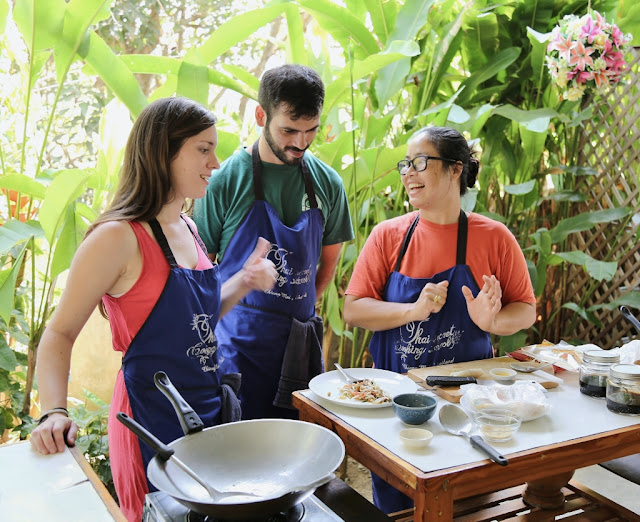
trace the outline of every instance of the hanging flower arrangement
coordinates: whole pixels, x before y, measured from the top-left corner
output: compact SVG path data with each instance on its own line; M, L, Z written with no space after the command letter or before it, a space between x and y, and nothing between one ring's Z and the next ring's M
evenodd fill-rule
M617 83L628 68L625 58L632 35L623 34L615 24L609 24L596 10L581 17L570 15L565 16L551 33L551 40L547 47L546 60L551 76L563 93L563 98L572 101L581 99L585 93L594 91L604 92L613 84Z

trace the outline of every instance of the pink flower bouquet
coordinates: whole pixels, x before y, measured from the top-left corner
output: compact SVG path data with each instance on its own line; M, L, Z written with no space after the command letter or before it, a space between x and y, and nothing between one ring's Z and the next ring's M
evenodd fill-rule
M618 82L622 74L628 70L625 58L632 35L623 34L616 25L607 23L598 11L580 17L569 15L565 16L551 33L551 40L547 47L546 62L552 77L562 91L563 98L572 101L580 100L584 94L593 90L604 92L609 86Z

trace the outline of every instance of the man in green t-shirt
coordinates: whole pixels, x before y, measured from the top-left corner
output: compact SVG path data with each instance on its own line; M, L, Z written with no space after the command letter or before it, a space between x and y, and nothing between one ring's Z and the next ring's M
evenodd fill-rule
M278 269L278 283L270 292L252 292L237 306L221 319L215 332L223 360L221 372L242 372L241 399L244 419L272 417L297 418L297 413L290 405L290 391L307 387L309 379L322 371L322 322L315 314L315 303L333 277L343 242L354 238L344 186L336 171L306 151L317 134L324 98L324 86L316 71L301 65L286 65L266 71L261 80L255 117L257 125L264 130L253 147L240 150L222 164L220 169L211 177L206 196L195 203L193 217L212 259L219 257L222 283L241 268L259 237L264 237L272 244L268 256Z

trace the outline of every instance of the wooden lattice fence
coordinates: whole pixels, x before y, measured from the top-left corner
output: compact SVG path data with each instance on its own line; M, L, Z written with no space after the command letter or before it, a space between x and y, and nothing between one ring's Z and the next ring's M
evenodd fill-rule
M571 264L567 276L566 296L568 301L577 303L585 299L585 307L608 303L631 291L640 291L640 183L638 179L640 166L640 47L636 47L631 54L631 72L625 79L624 84L616 86L594 103L593 118L585 123L578 164L592 167L597 170L597 175L583 178L579 191L588 195L588 199L576 212L624 207L632 208L632 218L628 221L603 224L589 231L572 235L570 248L582 251L599 260L606 261L618 260L618 269L612 281L596 282L580 267ZM600 327L588 321L580 321L572 332L564 332L566 338L578 339L596 344L604 348L619 346L631 338L640 338L634 327L616 310L611 311L604 309L595 313L604 326ZM568 319L562 324L570 324L570 315L575 313L565 309L561 313ZM640 310L632 309L633 313L640 318Z

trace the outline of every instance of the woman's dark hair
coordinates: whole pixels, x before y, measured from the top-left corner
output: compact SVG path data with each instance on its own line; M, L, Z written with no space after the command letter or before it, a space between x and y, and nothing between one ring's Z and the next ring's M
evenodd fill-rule
M87 236L99 224L110 221L148 221L158 215L163 207L173 196L170 174L170 165L187 139L200 133L216 124L216 117L208 110L196 102L186 98L175 97L156 100L144 108L134 123L126 145L118 188L109 206L88 229ZM108 318L104 302L100 300L99 311L104 317Z
M279 67L267 70L263 75L260 83L258 95L258 102L265 111L268 120L280 104L284 104L286 110L291 119L296 120L301 117L310 118L316 117L321 113L324 100L324 84L316 71L308 67L295 64L288 64Z
M170 165L187 139L200 133L216 124L216 117L207 109L198 103L189 99L177 97L156 100L144 108L136 120L130 133L125 150L118 188L108 208L90 227L89 232L101 223L117 220L138 221L148 221L157 216L162 208L173 196L170 174Z
M457 130L447 127L430 126L422 128L414 133L410 139L410 141L420 140L425 138L431 142L437 150L439 157L461 162L463 166L463 168L460 178L460 195L464 195L468 189L474 186L476 181L479 169L479 162L475 157L475 151L469 145L466 139Z

